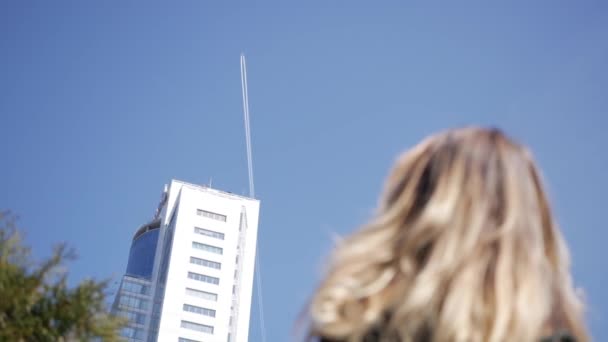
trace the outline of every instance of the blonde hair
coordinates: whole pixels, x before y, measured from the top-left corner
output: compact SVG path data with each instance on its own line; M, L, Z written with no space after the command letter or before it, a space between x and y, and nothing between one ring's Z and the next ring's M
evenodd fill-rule
M311 301L309 309L311 324L310 335L341 341L362 341L372 331L377 331L379 341L537 341L545 335L565 330L582 342L588 339L582 316L582 303L576 294L571 281L568 250L552 215L538 169L529 151L494 129L467 128L449 131L430 137L399 158L388 178L377 214L367 225L341 242L330 260L327 274Z

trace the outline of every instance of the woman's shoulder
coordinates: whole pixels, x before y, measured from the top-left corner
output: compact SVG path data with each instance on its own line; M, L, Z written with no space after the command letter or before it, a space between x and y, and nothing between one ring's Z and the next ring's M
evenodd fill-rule
M542 338L540 342L576 342L576 340L573 336L566 332L560 332L550 336L543 338ZM333 340L325 338L321 338L316 341L319 342L340 342L342 341ZM370 335L366 337L365 341L368 342L377 341L375 340L374 339L375 335L371 334Z

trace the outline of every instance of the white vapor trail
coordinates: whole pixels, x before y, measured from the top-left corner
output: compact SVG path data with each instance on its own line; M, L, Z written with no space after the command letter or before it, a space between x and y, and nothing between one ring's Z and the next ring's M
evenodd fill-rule
M245 56L241 53L241 75L242 91L243 103L244 119L246 139L247 158L248 164L249 188L249 196L254 198L255 194L254 189L253 172L251 143L250 124L249 110L248 95L247 83L246 66Z
M243 106L246 142L248 168L249 188L249 195L252 199L255 197L253 173L252 153L251 142L249 107L248 97L247 80L246 63L244 54L241 54L240 59ZM266 342L266 335L264 315L261 272L258 254L256 252L255 265L255 273L258 303L260 322L260 327L262 338L262 342Z

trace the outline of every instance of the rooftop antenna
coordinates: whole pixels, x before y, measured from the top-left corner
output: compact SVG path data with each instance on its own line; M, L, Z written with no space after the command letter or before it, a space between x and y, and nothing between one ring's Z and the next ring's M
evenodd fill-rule
M242 93L244 118L245 131L247 155L249 188L249 197L255 198L253 174L251 139L250 126L249 107L248 98L247 79L246 62L244 54L241 52L240 60ZM258 255L260 253L256 253L255 266L255 273L256 283L259 314L260 319L261 341L266 342L266 336L264 316L261 273Z

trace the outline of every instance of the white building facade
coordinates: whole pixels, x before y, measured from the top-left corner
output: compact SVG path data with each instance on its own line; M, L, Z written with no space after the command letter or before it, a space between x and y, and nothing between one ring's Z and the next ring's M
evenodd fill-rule
M130 341L223 342L247 342L248 337L254 273L259 209L260 201L205 187L174 180L165 190L160 204L152 222L141 227L134 236L127 269L114 303L113 310L116 314L129 318L129 326L123 330L123 336Z

